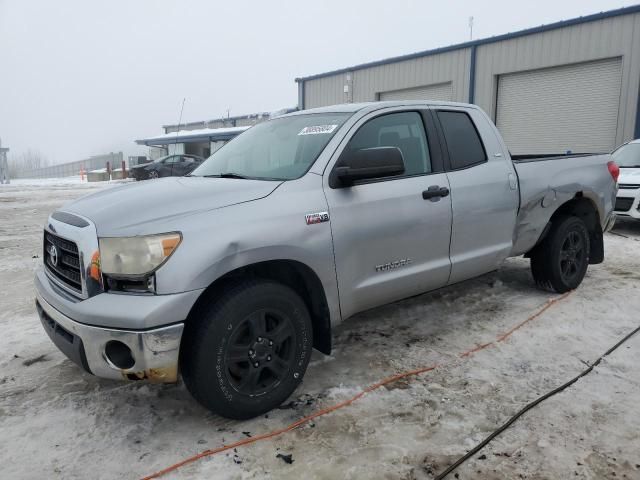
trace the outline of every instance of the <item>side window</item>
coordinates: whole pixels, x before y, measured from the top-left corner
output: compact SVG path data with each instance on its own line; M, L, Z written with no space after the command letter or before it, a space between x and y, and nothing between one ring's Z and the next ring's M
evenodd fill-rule
M487 159L483 144L475 127L471 119L467 113L458 111L437 111L437 115L443 130L446 142L452 169L459 169L485 162Z
M389 114L374 118L363 125L350 140L346 148L353 150L385 146L396 146L402 151L405 167L405 175L412 175L430 173L432 169L428 146L423 122L420 114L416 112L402 112Z
M179 157L175 156L170 156L172 157L169 157L162 163L169 164L177 163Z

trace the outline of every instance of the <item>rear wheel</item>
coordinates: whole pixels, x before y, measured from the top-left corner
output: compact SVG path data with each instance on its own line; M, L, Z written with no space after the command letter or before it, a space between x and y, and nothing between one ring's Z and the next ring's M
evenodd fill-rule
M299 296L288 287L268 280L254 280L240 283L229 288L216 300L200 309L193 325L188 325L182 347L181 369L186 386L195 398L208 409L227 418L242 419L251 418L264 413L278 406L291 395L301 381L310 358L313 341L311 320L305 304Z
M590 247L589 234L586 226L580 218L573 216L561 216L554 220L550 230L546 237L535 249L531 257L531 268L534 279L539 287L559 293L563 293L578 287L584 278L589 264Z

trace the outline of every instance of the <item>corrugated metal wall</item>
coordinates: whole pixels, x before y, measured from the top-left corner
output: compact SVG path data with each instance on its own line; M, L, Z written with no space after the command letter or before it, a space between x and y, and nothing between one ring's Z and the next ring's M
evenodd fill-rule
M347 84L347 74L343 73L337 75L306 81L304 85L305 92L304 107L309 108L338 104L347 102L347 95L344 91L344 85Z
M384 101L391 100L440 100L453 101L452 87L452 82L448 82L432 85L415 87L407 89L393 90L378 93L378 100Z
M388 64L378 66L305 81L305 108L311 108L349 102L357 102L376 101L383 92L450 83L453 101L466 102L469 82L469 69L470 49L463 49L455 51ZM350 87L348 92L344 92L346 84Z
M622 61L622 66L615 145L631 139L634 135L640 86L640 12L621 15L560 27L549 30L476 45L476 57L474 102L481 107L495 120L499 76L521 72L619 57ZM307 80L303 79L304 109L348 102L376 101L382 92L428 86L448 82L452 84L452 100L463 102L469 102L469 82L471 74L471 48L467 47L407 60L399 60ZM345 85L349 85L349 92L345 93Z
M381 92L447 83L452 83L452 101L467 101L469 76L470 49L462 49L455 51L418 58L394 64L389 64L361 70L356 70L353 74L353 102L377 100Z

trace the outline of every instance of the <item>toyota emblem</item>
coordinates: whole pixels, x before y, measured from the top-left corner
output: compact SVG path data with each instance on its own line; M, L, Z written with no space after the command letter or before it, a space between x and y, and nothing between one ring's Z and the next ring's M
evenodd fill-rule
M56 267L58 266L58 253L57 249L55 245L51 245L49 251L50 260L53 266Z

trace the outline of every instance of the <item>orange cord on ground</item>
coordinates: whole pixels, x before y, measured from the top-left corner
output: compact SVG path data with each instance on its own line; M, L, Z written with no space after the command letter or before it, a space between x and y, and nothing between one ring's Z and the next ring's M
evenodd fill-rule
M292 423L285 427L264 434L251 437L214 449L206 450L183 460L157 472L143 478L142 480L147 480L158 478L178 469L183 466L196 461L202 458L210 456L239 447L248 445L284 434L314 419L350 405L368 393L388 384L402 379L431 371L441 366L441 364L434 365L396 374L385 378L378 382L367 387L359 393L352 397L339 403L317 411ZM560 296L549 300L539 309L525 320L515 326L507 332L497 337L496 341L478 345L475 347L460 354L460 358L466 358L499 342L503 342L519 329L541 315L554 304L567 298L572 292L568 292Z
M517 325L507 332L497 338L497 342L503 342L517 330L541 315L554 304L564 299L570 295L574 291L570 291L565 293L558 297L551 299L540 309L535 313L529 317L524 321Z

